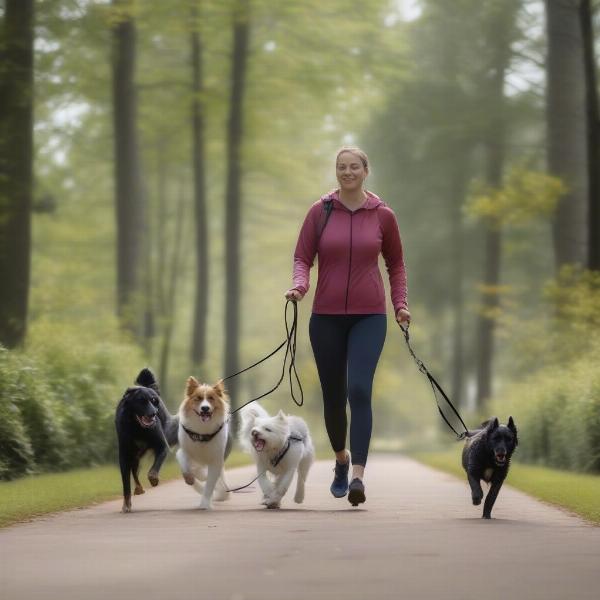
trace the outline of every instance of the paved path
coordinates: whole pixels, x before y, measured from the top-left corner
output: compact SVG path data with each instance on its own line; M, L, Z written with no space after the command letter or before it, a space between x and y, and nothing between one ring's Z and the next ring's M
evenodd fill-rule
M181 481L163 485L134 500L134 513L122 515L117 501L82 510L72 511L0 531L0 599L5 600L96 600L196 600L404 599L509 600L598 600L600 592L600 529L508 488L501 490L492 521L480 520L481 507L472 507L467 483L417 464L406 458L382 456L370 458L367 485L367 502L362 509L352 509L346 499L336 500L327 492L332 473L330 463L317 463L309 475L306 503L298 507L288 494L280 511L270 511L258 506L258 491L239 493L210 512L195 510L200 498ZM227 478L231 487L251 479L251 468L231 470Z

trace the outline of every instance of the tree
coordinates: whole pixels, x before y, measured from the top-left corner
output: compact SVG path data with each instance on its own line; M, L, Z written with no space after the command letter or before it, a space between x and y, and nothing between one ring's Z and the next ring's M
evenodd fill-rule
M243 115L246 69L248 54L249 30L249 0L237 0L233 16L233 52L231 72L231 91L227 132L227 170L226 193L226 228L225 232L226 246L225 268L226 272L225 344L225 370L228 375L239 370L239 328L240 291L241 195L241 179L242 175L241 152L243 137ZM231 398L236 398L237 381L232 379L229 386Z
M192 29L190 37L191 47L192 77L192 131L193 137L192 154L192 161L194 177L194 209L196 262L194 318L192 333L191 358L194 365L201 363L205 356L206 325L208 313L209 284L208 235L206 208L204 134L205 129L203 111L203 97L202 42L198 25L198 8L195 3L192 7Z
M140 338L142 334L142 318L145 308L141 301L145 288L143 276L145 263L144 240L146 223L143 190L141 182L139 147L137 129L137 101L135 85L136 39L136 28L132 13L132 4L130 0L113 0L114 13L112 70L113 76L113 110L117 240L117 312L124 327Z
M563 264L576 264L585 265L587 261L587 229L588 205L587 153L585 83L583 40L579 9L579 3L571 0L546 0L547 34L548 45L546 67L547 78L546 99L547 141L547 160L549 173L561 178L567 186L567 191L559 202L553 226L555 261L557 271Z
M511 46L514 37L515 25L518 2L514 0L508 0L499 5L492 5L491 15L487 23L491 53L488 69L488 80L486 94L486 105L489 112L489 123L483 139L486 165L485 180L488 185L496 188L501 185L506 157L506 143L508 135L508 123L506 117L505 84L506 74L512 57ZM478 318L477 337L477 382L476 403L479 408L483 408L486 400L491 396L495 322L499 301L498 288L500 281L501 251L501 230L499 226L493 225L487 227L485 234L484 265L481 299L482 308Z
M490 112L484 104L481 61L485 56L480 47L483 27L482 2L470 1L458 3L422 2L423 15L410 26L410 55L403 60L413 66L409 73L400 78L389 98L387 108L371 124L370 142L378 181L385 198L394 203L407 253L411 297L424 305L437 324L433 348L447 350L453 402L460 405L466 378L467 346L464 341L471 333L471 320L463 318L468 298L465 293L474 277L479 241L476 230L464 222L463 208L470 179L477 173L476 149L482 137L484 124L489 121ZM451 345L439 344L442 336L452 340ZM445 325L450 330L441 335L439 328ZM444 268L440 268L441 253L446 259Z
M580 7L580 16L583 42L585 77L587 125L587 156L588 194L589 198L588 203L589 214L588 221L588 250L587 265L591 270L600 271L600 116L597 83L597 66L594 48L593 9L591 0L581 0Z
M23 343L26 331L30 279L31 245L31 215L33 180L33 86L34 0L7 0L2 25L2 70L0 84L0 196L0 343L11 348Z

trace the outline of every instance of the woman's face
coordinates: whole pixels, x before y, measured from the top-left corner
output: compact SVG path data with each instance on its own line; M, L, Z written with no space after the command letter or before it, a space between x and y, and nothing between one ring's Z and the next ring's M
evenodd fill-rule
M368 168L365 167L360 157L351 152L347 151L340 154L337 159L336 168L336 176L341 188L348 191L354 191L358 189L362 189L363 183L368 174Z

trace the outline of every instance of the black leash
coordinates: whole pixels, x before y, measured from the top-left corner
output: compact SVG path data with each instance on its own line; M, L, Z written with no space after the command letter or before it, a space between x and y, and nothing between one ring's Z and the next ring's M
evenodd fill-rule
M277 383L273 388L257 397L250 400L230 413L233 414L237 412L249 404L258 400L274 392L281 384L285 376L285 372L288 359L290 356L290 361L288 369L291 396L295 404L300 407L304 402L302 386L296 368L296 348L297 342L298 312L297 303L292 300L287 300L285 306L284 313L284 317L286 332L286 340L279 345L275 350L260 360L246 368L224 378L223 381L233 378L255 367L270 358L278 352L285 346L286 350L283 362L281 375ZM291 327L288 320L288 305L292 303L293 311L293 317ZM292 374L296 381L300 394L300 400L298 401L294 393L294 386Z
M256 476L253 480L246 484L242 486L231 489L227 488L226 489L227 492L237 492L248 487L257 481L260 477L266 473L266 471L264 471Z
M426 375L432 388L439 413L448 426L456 435L458 440L461 440L469 436L469 430L458 412L443 389L424 364L416 355L410 344L409 337L408 326L404 328L401 324L400 327L404 335L408 350L418 366L420 372ZM438 400L437 391L439 391L458 419L464 428L465 432L458 433L448 420L442 410Z

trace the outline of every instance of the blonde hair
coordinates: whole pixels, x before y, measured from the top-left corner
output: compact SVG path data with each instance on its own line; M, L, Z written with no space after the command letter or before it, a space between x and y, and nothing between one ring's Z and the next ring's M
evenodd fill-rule
M336 157L336 165L339 158L342 153L347 152L351 153L357 156L361 161L365 169L369 169L369 162L367 154L362 150L358 147L354 146L344 146L338 150Z

